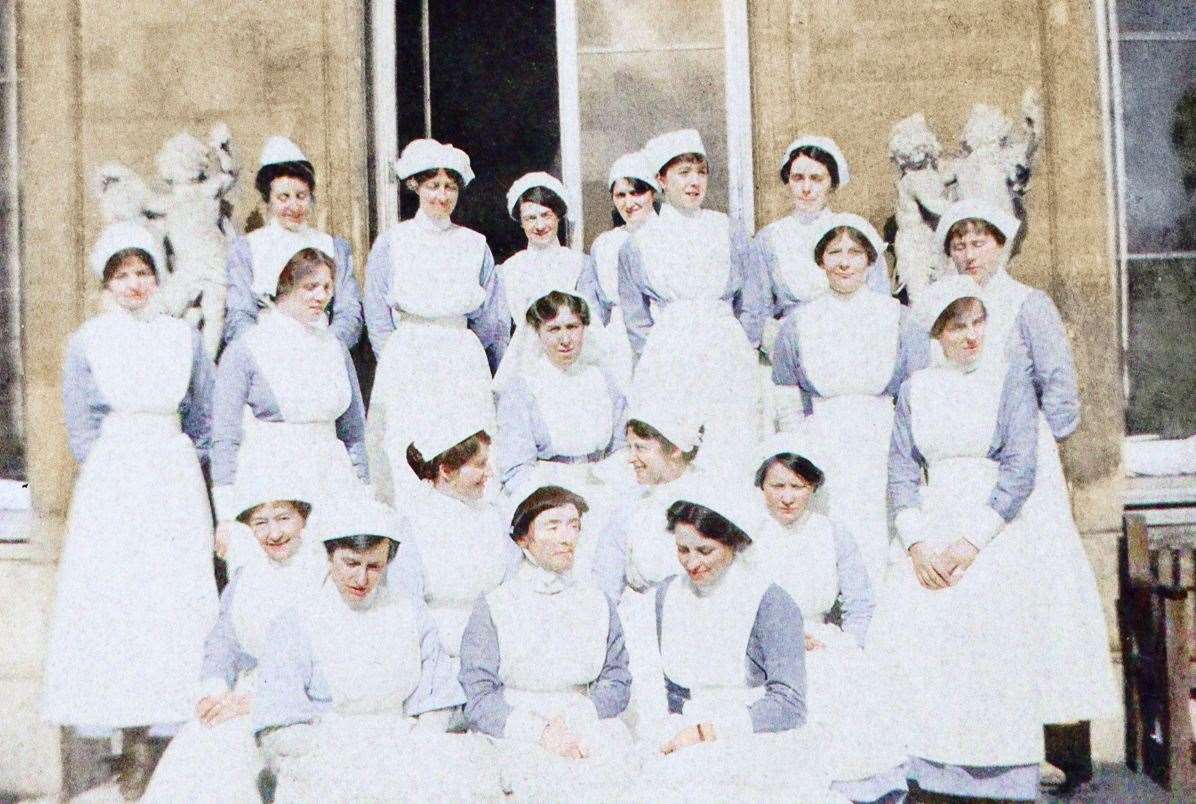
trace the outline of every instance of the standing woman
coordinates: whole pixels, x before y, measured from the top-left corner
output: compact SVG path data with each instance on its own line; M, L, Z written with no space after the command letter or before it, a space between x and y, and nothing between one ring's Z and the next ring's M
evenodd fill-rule
M650 169L642 152L637 151L620 156L610 167L607 185L613 205L611 216L613 228L599 235L591 245L593 274L582 277L582 283L599 302L599 310L609 334L607 340L610 347L612 364L623 387L629 387L632 369L632 350L618 296L618 255L626 240L647 221L656 216L656 195L661 189L654 170Z
M406 146L396 164L397 175L420 200L416 216L391 227L376 239L367 262L364 308L369 338L379 363L371 401L370 426L371 465L375 468L375 488L383 499L391 498L399 482L414 482L405 462L406 447L411 441L406 419L422 408L429 385L451 385L465 405L491 399L491 373L497 369L510 337L511 323L501 279L484 236L451 221L461 191L474 177L468 156L458 148L430 139L417 139Z
M867 221L856 215L837 213L826 216L809 245L813 259L825 275L829 291L796 308L784 321L773 354L773 378L779 390L794 389L781 409L792 411L799 399L807 417L799 424L805 440L829 457L825 466L828 515L856 538L873 587L879 587L889 557L890 537L886 498L888 448L893 420L893 398L904 379L926 363L927 339L897 300L870 289L866 280L876 264L883 264L884 241Z
M364 446L364 408L354 365L344 344L332 333L324 313L334 287L335 263L321 251L306 247L292 256L280 274L272 308L262 312L257 323L225 350L218 367L213 417L212 480L220 546L236 512L232 498L233 484L239 479L293 472L306 498L318 507L331 497L364 495L368 476ZM247 404L253 416L244 415Z
M1076 373L1067 336L1056 306L1045 293L1015 280L1006 270L1020 222L987 202L967 200L951 205L940 220L937 235L958 271L980 284L989 318L987 329L991 355L1028 364L1039 410L1037 426L1037 477L1034 489L1023 510L1022 518L1044 538L1053 538L1067 557L1066 566L1052 577L1053 650L1049 724L1113 716L1119 704L1110 660L1107 627L1094 576L1072 514L1068 488L1059 457L1057 442L1071 435L1079 424L1080 406ZM1090 765L1081 772L1091 773Z
M267 307L277 285L279 275L291 256L305 247L315 248L334 260L336 268L331 313L331 329L349 350L359 339L362 328L361 301L348 242L311 227L310 219L314 211L316 182L312 164L293 141L281 136L273 136L266 140L254 184L267 208L267 225L233 241L228 255L227 268L229 286L224 342L228 344L255 324L261 308Z
M164 264L155 240L143 229L127 222L106 227L91 254L90 267L103 283L104 312L88 320L70 339L63 375L63 395L71 449L81 468L75 487L59 569L57 597L50 630L42 712L49 722L72 727L83 738L107 738L113 730L123 730L124 765L120 789L127 798L139 797L152 772L154 756L148 741L150 726L186 722L193 708L192 691L200 670L204 638L216 618L217 599L213 574L211 512L200 464L208 455L213 370L197 331L178 319L149 312L148 304L158 288L157 266Z
M744 297L752 285L746 278L747 235L723 213L703 209L710 169L699 133L691 129L662 134L648 142L643 150L665 194L661 211L632 234L619 253L619 296L632 347L638 358L631 397L667 395L669 399L696 407L706 429L705 455L721 461L743 453L737 446L762 428L762 391L757 352L760 332L752 330L754 300Z
M896 529L907 554L892 564L869 639L869 652L888 667L900 713L906 725L911 777L923 790L934 794L1007 800L1034 800L1038 794L1039 764L1043 757L1043 717L1049 674L1062 671L1045 666L1046 643L1062 636L1050 627L1052 603L1043 592L1051 573L1060 570L1060 551L1052 548L1050 535L1032 528L1018 516L1035 483L1036 403L1024 366L1006 364L999 352L985 360L986 312L979 287L969 277L951 276L932 284L919 300L918 316L935 340L932 365L913 374L900 388L891 448L889 494L896 516Z

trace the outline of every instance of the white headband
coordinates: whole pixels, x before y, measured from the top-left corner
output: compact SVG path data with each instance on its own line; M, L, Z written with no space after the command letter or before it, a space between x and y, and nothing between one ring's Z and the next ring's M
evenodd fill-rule
M289 162L311 162L293 141L283 136L271 136L265 143L259 161L259 166L264 167L268 165Z
M838 174L838 186L845 186L850 181L850 174L847 161L842 152L835 141L827 137L812 135L802 135L791 142L784 152L779 166L783 169L789 161L793 151L804 146L812 146L828 153L835 161Z
M94 245L89 257L89 266L96 276L102 278L105 266L113 255L125 249L134 248L147 252L152 258L155 270L160 281L164 278L167 266L160 241L144 227L131 221L118 221L105 226Z
M525 174L515 181L508 190L506 196L507 207L512 218L519 220L518 207L520 197L529 190L536 187L542 187L554 193L565 203L567 216L571 207L568 196L568 192L562 182L550 174L540 171Z
M641 180L653 188L656 192L660 192L661 188L656 178L655 172L650 167L642 151L636 151L621 156L612 163L608 175L607 189L612 189L616 181L621 178L628 178Z
M441 143L434 139L416 139L408 143L395 163L395 171L401 181L426 170L439 169L451 170L457 172L466 186L475 178L468 155L464 151L449 144Z
M662 134L652 138L645 145L642 151L647 162L649 169L658 173L669 161L684 154L696 153L706 157L706 151L699 132L694 129L683 129Z
M983 292L979 285L969 276L961 274L949 274L929 285L916 299L911 312L916 323L928 332L945 309L959 299L970 297L982 299Z
M1020 221L1007 211L990 202L980 199L964 199L950 205L940 218L936 231L936 242L944 247L951 227L962 220L975 219L984 220L999 230L1005 236L1007 245L1013 240L1020 227Z

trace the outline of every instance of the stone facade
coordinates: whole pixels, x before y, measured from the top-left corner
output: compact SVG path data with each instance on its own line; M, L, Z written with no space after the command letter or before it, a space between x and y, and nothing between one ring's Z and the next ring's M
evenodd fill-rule
M54 792L58 778L56 733L36 720L38 684L57 553L74 475L62 421L59 375L66 339L95 303L97 285L80 267L101 222L87 191L87 175L104 160L119 159L147 177L154 174L153 156L164 139L182 128L201 136L218 119L230 124L244 169L235 202L238 225L256 208L251 176L261 144L268 134L287 133L298 141L316 165L320 224L351 239L361 271L370 238L366 0L237 0L146 3L139 0L16 0L22 179L27 451L36 523L28 545L0 546L0 637L0 791ZM1116 581L1114 532L1119 525L1118 461L1124 421L1117 325L1117 282L1109 247L1094 5L1080 0L977 0L965 4L926 0L751 0L749 10L757 221L765 224L788 209L775 169L780 150L801 129L834 135L852 160L853 180L833 203L881 223L892 210L896 192L886 146L890 124L918 110L938 132L957 132L974 100L1015 109L1025 86L1041 87L1047 114L1047 138L1029 201L1030 233L1014 273L1055 297L1072 336L1084 399L1083 424L1064 451L1079 519L1110 605Z

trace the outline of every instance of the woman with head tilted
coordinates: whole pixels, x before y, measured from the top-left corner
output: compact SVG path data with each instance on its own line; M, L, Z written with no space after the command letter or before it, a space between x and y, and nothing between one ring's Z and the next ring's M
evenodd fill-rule
M121 790L129 798L139 797L153 769L154 752L149 742L150 727L185 722L193 710L192 688L200 670L203 640L216 617L217 600L213 574L211 512L201 468L209 447L213 370L197 332L183 321L149 311L164 260L158 243L144 228L120 222L104 229L90 256L90 268L103 283L104 311L85 322L70 339L63 371L63 397L70 447L80 466L68 516L48 645L43 693L43 715L49 722L73 728L82 739L108 739L113 730L124 730ZM66 794L81 793L68 771Z
M466 695L466 715L471 729L498 740L504 786L518 797L534 800L559 796L562 789L584 798L604 789L612 796L626 781L627 770L619 760L630 739L618 716L627 706L631 681L621 627L613 602L574 573L574 558L587 503L575 494L555 485L536 488L515 507L509 534L525 556L514 575L496 589L478 599L462 640L460 680Z
M903 380L926 363L927 337L895 299L875 292L866 283L872 266L883 262L883 241L870 223L856 215L826 214L808 245L813 259L825 277L828 291L795 308L784 321L773 352L773 376L782 408L792 414L799 405L806 418L795 424L793 414L782 417L787 429L800 429L804 440L821 448L825 463L828 515L856 538L873 586L880 585L889 557L890 536L885 497L888 449L893 416L893 397Z
M234 241L229 251L227 265L229 288L223 341L227 344L254 325L261 308L268 307L277 286L279 275L288 261L297 251L308 247L316 249L332 259L336 267L331 306L331 329L346 347L351 349L357 342L363 329L360 292L353 270L352 254L347 241L312 227L315 204L316 179L313 166L297 145L286 137L272 136L265 142L254 183L267 209L266 225Z
M406 464L406 447L411 441L408 418L427 405L423 398L433 385L452 386L464 405L491 400L491 373L498 368L511 335L511 321L501 280L483 235L454 223L451 218L461 193L474 177L468 156L458 148L429 139L417 139L405 146L395 168L405 187L418 196L419 208L414 217L390 227L376 239L367 263L364 306L369 337L379 363L370 405L370 446L375 488L385 500L393 496L397 484L415 482Z

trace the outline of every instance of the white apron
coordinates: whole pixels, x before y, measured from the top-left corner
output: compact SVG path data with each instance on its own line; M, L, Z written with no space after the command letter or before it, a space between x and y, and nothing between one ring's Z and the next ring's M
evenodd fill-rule
M483 236L454 224L442 230L421 214L396 226L392 242L393 267L390 298L396 327L387 340L379 359L371 398L367 431L370 465L383 469L372 473L378 497L389 502L418 481L406 460L406 449L413 439L410 420L413 411L421 411L431 404L442 405L447 400L443 389L453 389L452 396L466 404L493 407L490 370L484 347L467 325L467 315L480 308L486 299L486 292L479 283L479 273L485 259L486 245Z
M631 398L663 398L699 411L705 430L699 460L708 465L727 467L727 471L746 470L742 463L744 441L755 441L763 430L763 378L756 353L735 316L730 302L721 298L730 279L730 223L724 214L703 210L692 218L665 204L657 218L646 223L633 235L642 255L647 282L664 303L652 305L653 324L634 375Z
M880 677L881 668L867 658L854 638L826 620L838 597L839 585L834 526L828 517L811 511L789 527L783 526L766 514L763 526L756 530L752 546L741 556L754 570L789 593L801 609L806 634L820 641L825 646L805 653L808 723L821 725L834 747L829 753L831 777L837 781L858 780L889 770L902 763L906 755L890 700L885 699L889 688Z
M101 396L111 406L76 482L58 574L57 598L50 631L44 689L44 717L52 723L114 728L180 722L192 717L195 682L200 672L203 642L217 615L217 602L212 563L212 514L194 446L180 428L178 406L186 393L192 371L192 330L185 323L163 315L143 322L120 310L92 318L81 330L85 356Z
M619 718L600 719L586 689L598 678L605 664L610 621L609 602L596 588L548 572L525 560L511 580L485 596L497 635L501 660L499 673L506 702L517 711L530 712L548 721L560 716L570 730L586 744L591 753L585 760L569 760L554 756L538 745L508 739L500 742L503 788L518 798L535 800L559 796L561 789L612 790L627 778L622 755L630 745L630 737Z
M795 213L787 215L769 227L768 236L776 262L777 278L798 302L807 302L828 292L829 284L826 274L814 261L815 234L821 230L826 220L833 214L830 209L825 208L807 221L802 221Z
M1056 723L1115 716L1120 703L1110 658L1108 629L1095 578L1072 514L1069 492L1059 456L1058 446L1043 413L1039 412L1037 466L1034 489L1018 517L1031 530L1055 539L1057 562L1049 576L1050 623L1042 632L1050 635L1047 686L1045 694L1047 722ZM1010 359L1019 349L1018 335L1014 331L1017 315L1032 290L1002 270L990 279L983 296L988 310L987 339Z
M628 337L618 293L618 253L631 234L625 225L600 234L591 245L591 255L595 261L599 283L603 295L614 303L606 329L611 367L622 388L628 388L632 377L633 351Z
M848 530L856 540L874 588L880 587L888 560L890 536L887 509L888 456L894 413L893 401L883 392L892 378L898 354L900 303L863 287L847 299L829 292L809 302L798 311L797 332L802 368L818 394L813 397L813 414L802 421L801 432L825 458L825 496L830 517Z
M274 310L263 311L256 326L244 335L245 343L278 404L283 422L269 422L245 415L245 431L237 459L237 476L267 476L283 471L293 478L318 511L321 500L351 498L365 493L345 447L336 434L336 421L349 407L353 397L341 343L324 323L312 328Z
M252 264L251 288L258 299L273 298L276 294L279 276L291 258L299 251L305 248L313 248L335 260L335 244L332 236L306 225L298 231L290 231L272 219L267 225L246 235L246 239L249 246Z
M1049 577L1039 550L1042 537L1019 518L1008 524L984 547L958 584L943 590L927 590L918 583L908 556L893 563L873 621L868 644L869 655L886 665L894 681L894 698L904 707L909 755L944 763L973 766L1007 766L1038 763L1043 757L1042 711L1039 684L1044 669L1036 635L1048 610L1040 592ZM983 366L968 375L952 367L924 369L910 379L912 439L927 462L928 483L921 490L921 509L927 521L926 543L937 552L972 531L998 477L999 464L985 457L992 442L1005 372L998 366Z

